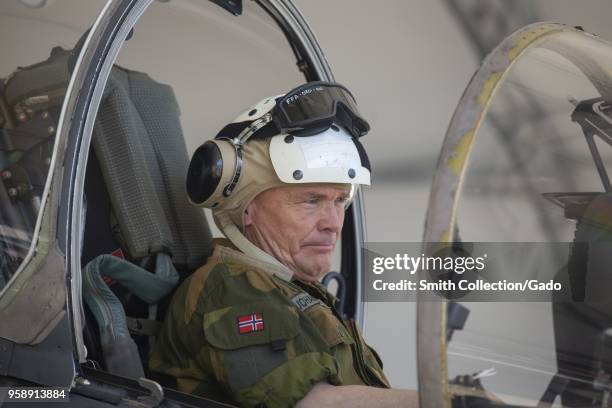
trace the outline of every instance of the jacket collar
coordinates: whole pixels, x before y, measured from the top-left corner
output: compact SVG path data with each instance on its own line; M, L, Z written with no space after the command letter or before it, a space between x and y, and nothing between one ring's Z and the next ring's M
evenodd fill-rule
M250 255L248 255L240 251L227 239L215 239L215 247L212 256L224 259L233 259L241 263L244 263L265 273L276 276L285 281L291 281L293 274L291 270L278 262L272 263L265 259Z

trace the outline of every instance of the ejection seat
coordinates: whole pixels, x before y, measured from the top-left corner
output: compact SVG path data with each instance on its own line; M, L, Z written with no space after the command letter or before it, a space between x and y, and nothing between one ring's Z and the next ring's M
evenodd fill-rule
M86 314L84 336L90 359L110 372L128 377L144 376L143 363L147 359L151 337L159 326L164 306L178 283L206 260L211 251L212 241L204 213L188 203L185 180L189 160L181 128L178 104L171 87L155 81L146 74L114 66L108 80L95 123L85 182L84 213L84 240L82 250L82 280ZM38 209L43 186L48 165L41 157L50 157L62 102L76 54L56 46L46 61L18 69L0 88L0 101L7 104L1 111L14 113L17 124L14 129L0 129L0 161L4 185L25 193L11 200L0 193L2 207L16 214L7 214L10 222L22 221L24 225L7 224L20 231L32 231ZM6 157L7 146L16 151L10 159ZM0 283L11 278L0 273ZM13 259L2 256L0 263Z
M211 234L203 212L189 204L185 190L185 178L189 160L179 119L180 111L172 89L167 85L156 82L146 74L114 66L109 78L94 127L85 183L86 216L82 257L83 296L87 307L85 338L91 359L102 364L107 371L132 378L143 376L152 338L164 313L156 308L166 305L177 284L196 268L204 263L212 248Z

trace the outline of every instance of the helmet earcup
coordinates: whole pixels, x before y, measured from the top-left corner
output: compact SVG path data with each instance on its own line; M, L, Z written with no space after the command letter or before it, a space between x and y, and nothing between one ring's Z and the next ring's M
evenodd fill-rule
M223 173L223 165L224 163L223 156L217 144L212 141L207 141L196 150L191 160L188 171L187 178L187 192L192 202L197 205L201 205L211 197L217 188L221 180Z

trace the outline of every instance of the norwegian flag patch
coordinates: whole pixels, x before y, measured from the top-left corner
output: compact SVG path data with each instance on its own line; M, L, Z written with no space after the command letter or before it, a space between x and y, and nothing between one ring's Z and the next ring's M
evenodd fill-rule
M262 331L264 330L264 321L262 313L252 313L252 314L240 316L237 317L238 329L240 334L245 334Z

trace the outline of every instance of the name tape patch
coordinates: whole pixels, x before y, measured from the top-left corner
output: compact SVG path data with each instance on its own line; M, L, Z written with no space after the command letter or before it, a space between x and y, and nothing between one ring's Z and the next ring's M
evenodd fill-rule
M313 306L318 304L322 304L321 300L315 298L307 293L303 292L290 299L302 312L309 308Z

